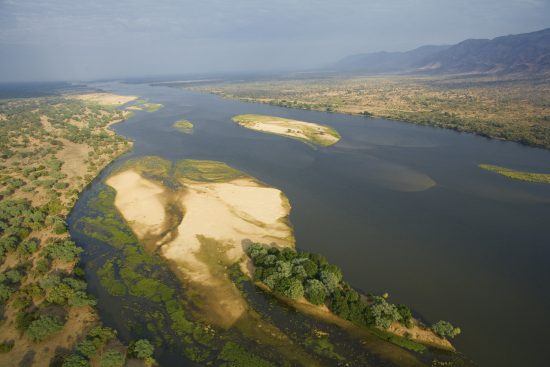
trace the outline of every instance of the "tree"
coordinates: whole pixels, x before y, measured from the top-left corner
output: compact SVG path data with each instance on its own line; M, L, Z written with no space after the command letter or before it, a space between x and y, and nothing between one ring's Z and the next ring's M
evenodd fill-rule
M412 313L408 306L401 304L396 305L398 311L401 316L401 319L403 323L406 327L412 327Z
M369 321L378 327L385 329L389 328L393 322L401 320L401 316L396 306L387 302L384 298L380 297L374 297L374 300L368 311Z
M305 296L308 301L316 305L320 305L324 303L326 298L327 294L326 288L322 282L316 279L311 279L306 282L305 291Z
M444 338L453 338L455 337L461 333L461 329L457 327L454 327L451 323L446 321L441 320L434 324L433 324L431 328L435 333Z
M152 357L154 351L154 347L153 346L148 340L144 339L139 339L141 340L138 340L132 345L131 350L132 354L141 359L148 359Z
M102 356L100 362L100 367L121 367L124 365L125 361L125 356L119 352L111 349L111 350L106 351Z
M329 293L333 293L338 287L340 280L337 275L333 272L329 270L325 269L323 269L320 273L320 279L325 286L327 290Z
M32 321L26 331L30 339L35 342L39 342L45 339L51 335L56 333L62 330L63 324L57 319L53 317L46 315L41 315L37 320Z
M302 283L299 279L291 278L280 278L278 282L276 283L275 287L275 291L282 295L295 300L303 297L304 293L304 289Z
M97 352L97 348L93 341L88 339L86 339L79 343L76 348L77 351L89 359L95 356Z
M89 367L90 365L89 361L87 360L83 357L77 354L72 354L65 358L65 359L62 365L62 367Z

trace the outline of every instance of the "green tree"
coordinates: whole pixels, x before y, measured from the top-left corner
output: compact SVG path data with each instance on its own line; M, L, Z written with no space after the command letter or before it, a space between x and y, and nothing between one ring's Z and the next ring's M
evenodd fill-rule
M132 345L131 350L132 354L141 359L148 359L152 357L154 351L154 347L153 346L148 340L144 339L139 339L141 340L138 340Z
M310 279L306 282L305 291L305 296L308 301L316 305L320 305L324 303L327 295L326 289L323 283L316 279Z
M65 358L65 359L62 365L62 367L89 367L90 365L89 361L87 360L83 357L77 354L72 354Z
M444 338L453 338L455 337L461 333L461 329L457 327L454 327L451 323L446 321L441 320L434 324L433 324L431 328L435 333Z
M125 361L125 356L121 353L115 350L110 350L106 351L102 356L100 362L100 367L121 367L124 365Z
M35 342L39 342L58 332L62 330L63 324L57 319L53 317L46 315L41 315L38 319L32 321L26 331L28 336L31 340Z

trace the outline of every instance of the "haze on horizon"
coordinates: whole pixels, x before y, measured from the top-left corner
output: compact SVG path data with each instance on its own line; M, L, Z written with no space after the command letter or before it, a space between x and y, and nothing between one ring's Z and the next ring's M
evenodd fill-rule
M189 1L159 0L80 1L70 0L0 0L0 82L46 80L85 80L103 78L239 71L297 70L321 67L349 54L379 51L403 51L427 44L452 44L468 38L492 38L496 36L534 31L550 26L550 0L489 0L481 1L429 0L421 1L393 0L300 0L275 0L267 2L244 0L225 1L221 0Z

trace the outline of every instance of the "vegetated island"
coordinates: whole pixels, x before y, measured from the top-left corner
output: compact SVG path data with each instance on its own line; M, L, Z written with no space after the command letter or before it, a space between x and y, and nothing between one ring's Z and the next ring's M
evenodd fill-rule
M479 164L478 166L482 169L497 173L501 175L512 179L529 182L550 184L550 174L542 173L535 173L515 170L499 166L487 164Z
M243 127L254 130L288 137L312 144L326 147L337 143L340 139L339 133L334 129L324 125L296 120L264 115L251 114L235 115L232 120Z
M133 111L140 111L155 112L161 108L165 106L159 103L153 103L142 99L138 99L133 105L126 107L126 110Z
M49 365L55 360L67 366L100 365L122 365L126 359L139 356L151 366L153 346L143 339L128 348L117 340L116 331L102 326L94 306L97 302L86 292L87 283L79 263L81 249L70 239L65 220L80 192L113 159L131 148L132 144L108 129L109 125L128 118L128 112L114 108L134 100L135 96L121 96L109 93L89 93L49 97L8 99L0 101L0 313L0 366L27 365Z
M173 125L173 127L177 129L179 131L185 134L191 134L193 133L194 125L193 123L187 120L183 119L182 120L176 121Z
M199 308L201 321L216 328L236 328L248 338L256 338L276 349L285 358L302 365L316 365L303 348L293 343L277 325L260 317L250 306L230 275L236 272L249 279L255 279L259 286L293 305L302 312L343 327L369 340L369 346L389 360L414 363L416 357L403 349L420 353L426 350L426 345L449 350L455 350L445 338L457 335L461 331L446 322L437 322L430 329L414 318L407 306L390 304L385 297L361 295L344 281L340 270L319 255L295 251L293 234L288 219L290 204L284 194L221 162L209 161L184 160L173 163L158 157L144 157L128 161L108 177L105 181L115 192L111 200L133 232L149 251L158 252L167 260L187 289L200 296L200 302L193 306ZM108 288L126 281L116 279L115 274L108 271L110 275L103 281Z

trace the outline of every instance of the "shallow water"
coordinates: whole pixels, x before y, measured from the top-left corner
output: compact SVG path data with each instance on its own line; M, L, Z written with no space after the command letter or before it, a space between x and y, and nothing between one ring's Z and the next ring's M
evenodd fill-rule
M513 181L478 168L476 164L487 163L534 171L550 171L550 152L456 132L398 122L237 102L169 87L112 83L93 86L123 94L135 94L166 106L154 113L140 112L127 121L113 127L117 132L135 141L134 150L129 156L158 155L168 159L209 159L222 161L284 191L292 204L291 222L294 226L298 249L324 254L332 262L338 264L351 284L367 292L378 293L389 291L392 301L410 305L429 322L446 319L460 326L464 333L453 343L481 366L544 366L547 362L543 352L550 337L550 319L546 312L550 307L550 225L550 185ZM246 113L267 114L330 125L340 132L342 140L333 147L315 149L298 141L244 129L231 122L231 116ZM193 135L178 133L171 125L182 117L195 124Z

